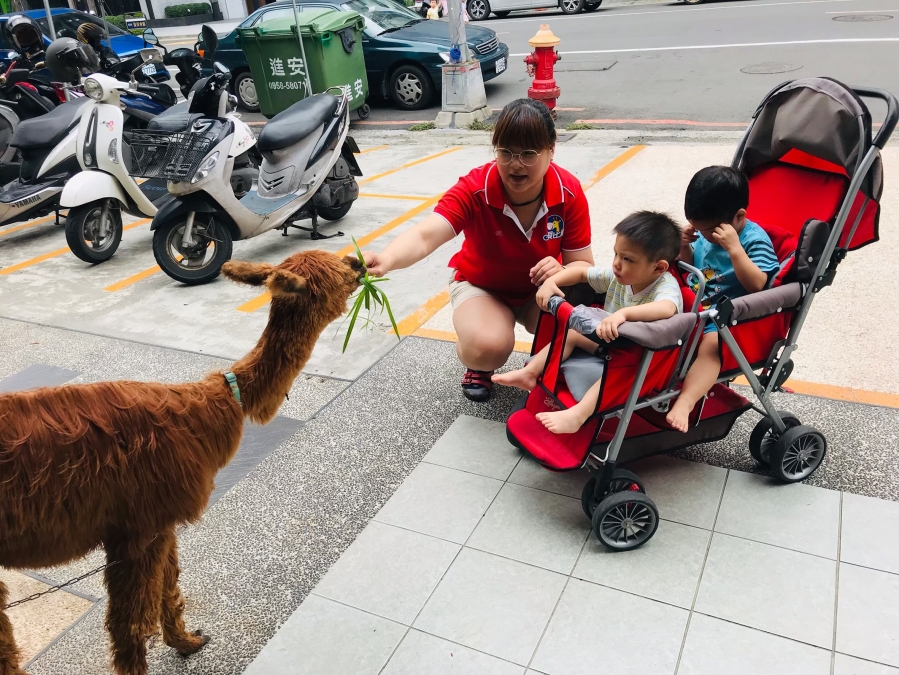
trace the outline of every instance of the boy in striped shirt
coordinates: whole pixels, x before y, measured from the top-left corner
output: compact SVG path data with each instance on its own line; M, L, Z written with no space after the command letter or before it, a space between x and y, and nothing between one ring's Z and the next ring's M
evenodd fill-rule
M746 209L749 203L749 188L747 178L742 172L723 166L712 166L701 170L692 178L685 195L685 215L690 225L683 230L680 259L700 269L706 281L702 309L713 307L724 297L732 299L763 290L780 267L770 239L765 231L746 217ZM706 327L699 346L697 357L689 370L680 394L665 419L674 428L684 433L688 430L689 416L698 401L707 394L718 378L721 366L718 354L718 333L713 323ZM688 279L689 283L698 291L698 280Z
M610 313L595 331L607 343L618 337L618 327L626 321L653 321L668 318L682 310L682 295L676 279L668 271L680 249L681 231L677 224L665 214L643 211L632 214L615 226L616 239L612 266L607 268L579 266L565 268L543 283L537 293L536 300L541 309L548 310L549 300L555 296L565 297L560 288L586 282L597 292L606 294L604 309ZM596 410L600 385L598 380L580 401L570 409L537 414L537 419L550 431L558 434L575 433ZM548 345L532 358L524 368L507 373L494 375L493 382L532 391L545 365L549 350ZM563 360L568 358L576 347L593 354L597 347L595 341L570 329L564 348Z

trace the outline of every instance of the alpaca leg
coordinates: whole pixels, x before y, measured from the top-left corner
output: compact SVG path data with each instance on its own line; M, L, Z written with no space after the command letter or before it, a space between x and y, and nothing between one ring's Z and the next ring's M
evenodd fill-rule
M185 603L178 584L180 572L178 560L177 540L174 532L166 535L168 546L164 562L161 615L162 631L164 642L184 656L192 654L200 650L210 639L208 635L202 635L200 631L192 633L187 632L182 616Z
M118 563L107 568L105 572L106 583L109 599L107 610L106 626L112 641L113 667L117 675L147 675L146 640L157 629L162 591L163 566L166 549L164 538L160 535L141 552L129 551L128 542L106 543L107 559Z
M12 626L7 616L3 611L8 600L8 588L0 581L0 675L26 675L24 671L19 668L19 653L14 640Z

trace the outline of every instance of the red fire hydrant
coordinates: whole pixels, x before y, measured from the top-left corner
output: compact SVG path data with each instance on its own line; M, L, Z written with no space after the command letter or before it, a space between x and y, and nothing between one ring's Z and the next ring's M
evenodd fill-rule
M560 43L560 39L552 33L547 24L542 24L534 37L529 40L529 45L535 48L533 53L526 56L524 60L529 75L535 77L533 84L528 90L528 97L545 103L555 116L556 99L560 96L560 90L554 78L554 64L562 58L554 48Z

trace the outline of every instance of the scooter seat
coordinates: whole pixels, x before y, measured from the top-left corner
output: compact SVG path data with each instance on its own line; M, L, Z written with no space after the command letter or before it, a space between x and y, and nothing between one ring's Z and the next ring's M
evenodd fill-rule
M258 138L258 147L261 152L283 149L292 145L306 137L313 131L333 117L338 105L338 99L331 94L321 93L299 101L277 115L264 126Z
M164 111L152 119L148 124L148 130L170 133L184 132L192 126L193 122L202 117L202 115L197 113L193 114L189 113L189 103L186 100Z
M80 107L90 102L91 98L83 97L60 105L50 112L35 118L21 121L15 131L10 142L11 146L21 148L32 148L53 147L60 142L79 117L79 111Z

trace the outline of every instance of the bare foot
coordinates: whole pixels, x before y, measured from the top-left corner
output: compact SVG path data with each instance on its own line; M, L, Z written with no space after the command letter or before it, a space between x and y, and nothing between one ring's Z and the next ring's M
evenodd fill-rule
M528 391L532 391L536 386L538 377L526 368L520 369L500 374L494 374L491 379L495 383L510 387L514 387Z
M692 409L684 400L678 399L672 407L666 418L667 423L677 430L684 433L688 432L689 422L689 416Z
M569 434L576 433L583 425L586 420L579 413L575 408L566 410L540 413L535 416L550 432L557 434Z

